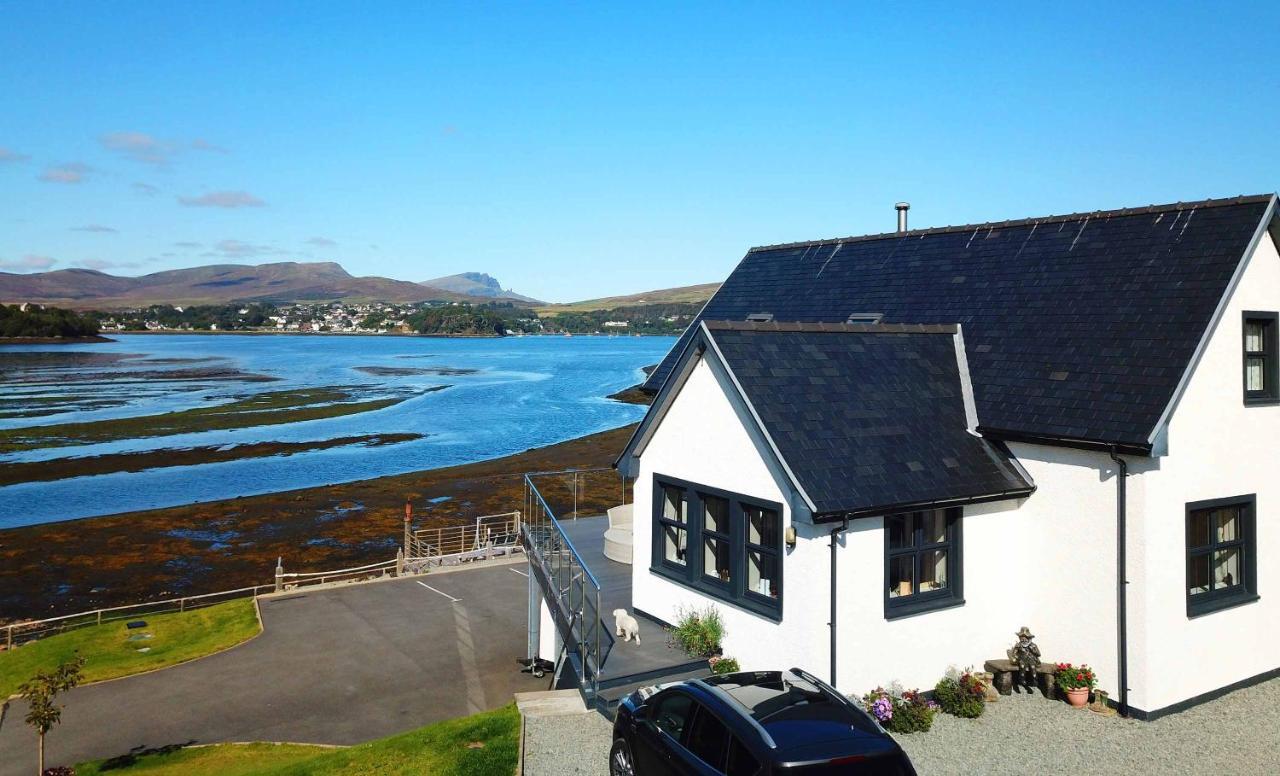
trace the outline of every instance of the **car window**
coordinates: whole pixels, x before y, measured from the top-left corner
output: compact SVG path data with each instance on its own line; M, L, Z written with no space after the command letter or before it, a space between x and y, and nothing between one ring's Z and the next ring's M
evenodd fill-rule
M656 726L677 741L681 741L683 732L693 707L693 702L690 696L680 693L672 693L658 701L657 707L653 719Z
M718 769L723 765L730 736L724 724L705 708L698 705L685 747L692 753L708 765Z
M756 773L759 768L759 764L741 742L735 737L731 737L727 765L725 771L728 776L751 776Z

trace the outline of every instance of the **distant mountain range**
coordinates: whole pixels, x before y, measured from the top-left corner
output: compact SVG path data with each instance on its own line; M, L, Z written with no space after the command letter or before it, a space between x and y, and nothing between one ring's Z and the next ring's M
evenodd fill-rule
M283 262L259 265L213 265L159 272L137 277L123 277L86 269L70 269L28 274L0 273L0 303L34 302L78 309L113 309L161 304L186 305L257 301L280 303L345 301L350 302L416 302L436 300L480 302L511 301L527 305L537 301L502 289L497 280L483 273L465 273L420 284L375 276L353 277L336 262L307 263Z
M441 289L471 296L510 299L537 305L545 304L540 301L503 288L497 279L485 273L473 272L466 272L458 274L422 281L420 285Z

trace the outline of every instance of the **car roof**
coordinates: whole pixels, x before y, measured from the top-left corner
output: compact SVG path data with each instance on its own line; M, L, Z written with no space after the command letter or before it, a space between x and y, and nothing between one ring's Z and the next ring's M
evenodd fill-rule
M842 748L855 743L863 748L882 749L885 739L891 748L893 743L868 716L829 686L803 671L793 669L788 671L741 672L694 681L735 711L749 719L764 736L767 745L780 750L804 748L810 755L827 746Z

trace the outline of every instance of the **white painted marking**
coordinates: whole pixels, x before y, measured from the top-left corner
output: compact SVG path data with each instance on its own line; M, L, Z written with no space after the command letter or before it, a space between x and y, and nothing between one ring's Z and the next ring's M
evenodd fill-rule
M528 574L526 573L513 568L509 568L508 570L518 574L525 577L528 577Z
M450 600L455 603L460 602L461 599L456 598L434 588L420 581L416 582L423 587L449 599Z

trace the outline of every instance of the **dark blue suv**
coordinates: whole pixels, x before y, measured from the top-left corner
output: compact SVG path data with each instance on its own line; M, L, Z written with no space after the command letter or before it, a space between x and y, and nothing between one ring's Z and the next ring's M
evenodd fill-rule
M614 740L610 754L610 776L722 775L737 776L860 774L912 776L916 773L901 747L866 712L820 680L797 668L784 672L743 672L642 689L628 696L620 704L614 726Z

